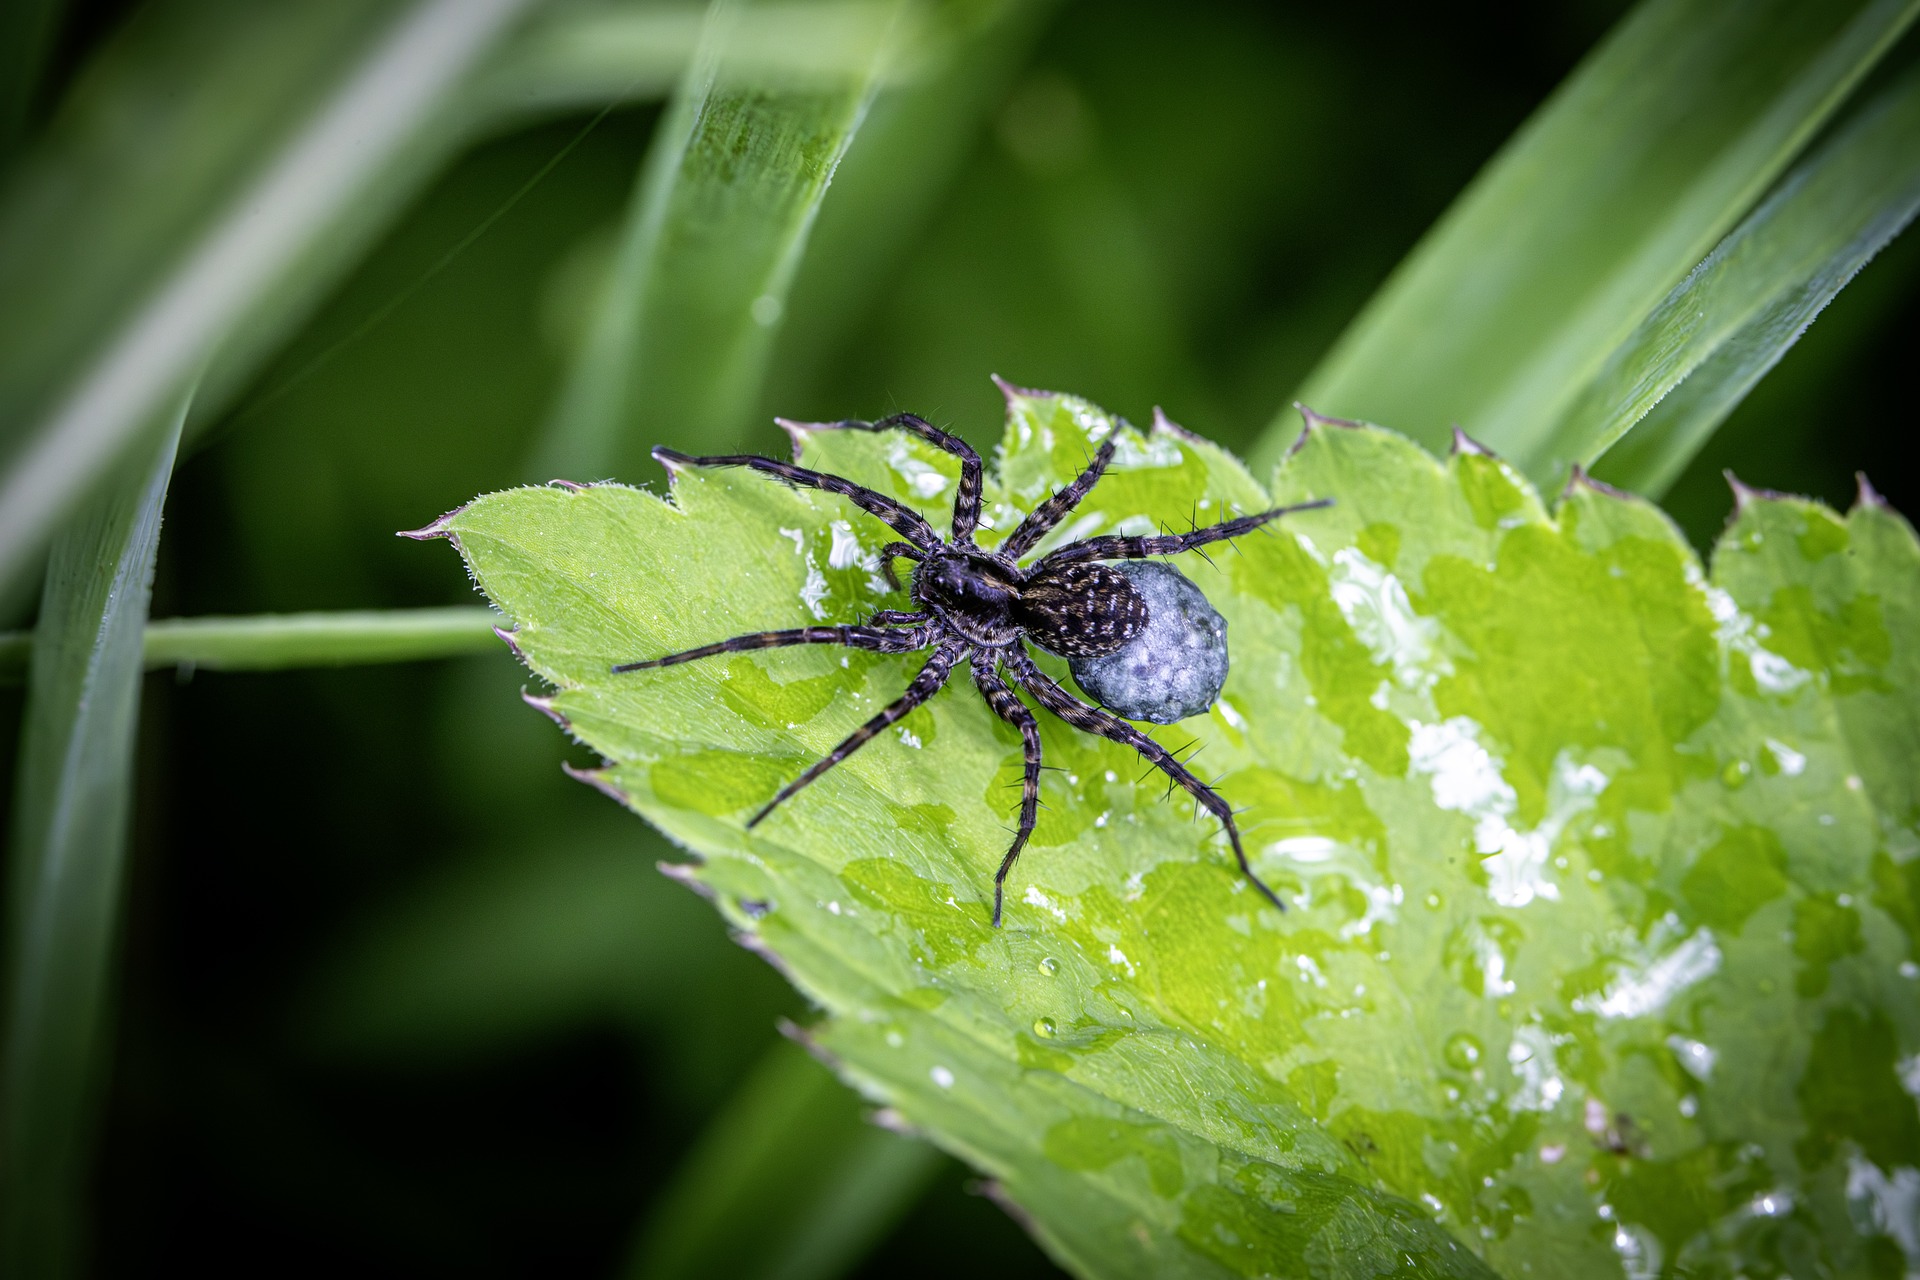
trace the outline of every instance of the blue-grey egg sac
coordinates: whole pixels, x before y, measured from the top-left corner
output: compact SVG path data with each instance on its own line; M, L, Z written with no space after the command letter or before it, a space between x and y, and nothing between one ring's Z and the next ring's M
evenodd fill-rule
M1128 719L1166 724L1204 712L1217 699L1229 669L1225 621L1195 584L1171 566L1158 561L1127 561L1109 565L1127 577L1149 606L1149 626L1128 645L1110 655L1070 660L1070 671L1081 689L1107 708Z

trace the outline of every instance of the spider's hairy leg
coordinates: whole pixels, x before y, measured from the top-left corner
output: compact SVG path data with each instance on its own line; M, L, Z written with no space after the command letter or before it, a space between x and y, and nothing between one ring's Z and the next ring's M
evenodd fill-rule
M979 519L982 490L982 462L976 451L962 439L933 425L919 415L903 412L872 422L851 419L822 423L801 423L785 419L775 420L790 432L824 430L855 430L877 432L893 429L904 430L959 458L961 462L961 475L953 509L952 536L956 542L971 543Z
M998 869L994 881L993 927L998 928L1001 923L1005 882L1036 825L1042 752L1037 720L993 668L995 654L990 650L976 650L971 661L976 685L992 710L1019 731L1023 740L1024 768L1019 826L1014 840Z
M896 574L894 562L897 558L906 558L918 563L925 559L924 555L910 544L902 542L890 542L881 549L880 558L883 575L888 583L896 590L901 589L901 583Z
M1115 450L1114 442L1110 439L1100 446L1089 465L1075 480L1052 495L1031 512L998 549L998 553L1015 561L1031 548L1085 497L1098 481L1111 461Z
M691 456L663 447L655 447L651 455L670 470L688 467L744 467L771 475L792 486L818 489L849 498L856 505L882 520L916 547L928 551L942 545L942 540L930 524L916 512L893 499L841 477L754 455Z
M918 624L927 621L930 615L924 611L910 612L895 610L879 610L866 620L868 626L897 626Z
M910 632L884 631L871 626L822 626L768 631L744 635L651 659L614 665L610 671L615 674L665 667L726 653L811 644L834 644L881 653L902 653L927 647L932 641L932 631L922 627Z
M1101 709L1080 702L1038 668L1024 652L1010 650L1007 665L1017 681L1047 709L1073 727L1131 747L1190 794L1222 823L1242 873L1279 911L1286 908L1274 891L1254 872L1246 856L1231 806L1215 791L1179 763L1172 753L1125 721Z
M1333 499L1325 498L1232 519L1187 533L1144 536L1104 535L1069 544L1048 555L1042 563L1049 564L1122 559L1136 559L1176 554L1240 536L1287 515L1332 505Z
M924 703L945 684L954 665L965 652L965 645L950 642L936 649L903 695L846 738L827 755L782 789L746 823L749 830L762 821L779 805L846 758L868 741Z

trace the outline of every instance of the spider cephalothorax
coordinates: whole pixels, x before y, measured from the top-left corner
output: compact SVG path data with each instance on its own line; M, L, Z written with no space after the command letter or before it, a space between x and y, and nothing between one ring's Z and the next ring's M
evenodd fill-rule
M614 668L615 673L662 667L729 652L807 644L832 644L885 653L933 650L906 692L779 792L749 820L748 827L938 692L962 660L991 709L1020 732L1024 746L1023 794L1017 833L995 876L993 924L1000 924L1005 881L1036 824L1042 756L1037 720L1008 684L1008 677L1043 707L1074 727L1132 747L1221 821L1242 872L1278 908L1283 904L1250 867L1229 805L1165 748L1116 714L1080 701L1038 667L1024 647L1029 642L1068 659L1085 660L1119 652L1147 628L1151 615L1147 599L1126 574L1100 562L1171 555L1234 537L1321 501L1244 516L1181 534L1095 537L1067 544L1023 568L1018 562L1087 495L1113 458L1114 444L1105 441L1080 476L1040 504L1001 544L985 551L974 544L982 495L982 461L969 444L914 415L901 413L881 422L781 423L795 431L903 429L958 457L962 467L949 538L944 538L917 512L893 499L833 475L754 455L693 457L657 447L653 456L670 469L692 466L741 466L764 472L790 484L840 494L891 527L904 541L888 543L882 554L888 579L898 586L893 564L902 558L915 562L908 589L913 611L881 610L861 625L815 626L750 634Z

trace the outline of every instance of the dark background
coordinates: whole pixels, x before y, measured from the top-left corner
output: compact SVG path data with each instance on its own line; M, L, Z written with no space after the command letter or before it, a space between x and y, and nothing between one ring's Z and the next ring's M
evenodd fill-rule
M618 1270L648 1209L705 1121L802 1004L770 970L730 944L709 908L650 869L671 851L649 830L558 770L575 749L517 698L523 675L504 653L454 662L276 675L154 674L145 685L126 940L96 1205L99 1274L603 1275ZM807 264L770 380L769 409L807 419L917 410L988 446L998 437L999 400L986 374L1078 392L1140 420L1158 403L1191 428L1244 449L1394 264L1625 7L1605 0L1556 5L1087 3L1058 8L1003 90L954 182L863 291L824 317L834 261ZM585 118L557 120L485 143L440 176L243 399L181 462L169 503L154 603L155 616L472 602L456 556L392 536L522 475L658 114L652 107L616 111L468 251L312 374L309 363L405 290L579 133ZM1666 502L1696 544L1706 548L1730 506L1721 467L1752 483L1850 503L1857 468L1909 513L1920 507L1901 450L1910 431L1920 249L1910 234L1864 272L1698 458ZM1038 1249L951 1164L860 1273L1011 1277L1054 1273ZM130 6L83 4L65 30L49 97ZM7 751L17 735L19 691L5 690ZM749 446L783 444L769 422Z

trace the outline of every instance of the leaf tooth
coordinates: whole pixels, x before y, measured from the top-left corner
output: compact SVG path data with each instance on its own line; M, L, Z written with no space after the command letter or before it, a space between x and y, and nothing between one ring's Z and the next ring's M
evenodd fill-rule
M1303 429L1288 451L1289 456L1299 452L1316 429L1324 427L1335 427L1358 430L1365 430L1365 424L1357 421L1333 417L1319 413L1300 401L1295 401L1294 406L1303 419Z
M1599 495L1620 500L1635 500L1638 496L1594 478L1584 467L1577 463L1573 467L1561 495L1563 500L1578 490L1584 489Z
M472 504L462 504L439 517L434 521L418 529L398 531L396 536L418 541L423 541L444 538L458 547L457 537L451 530L451 522L464 512Z
M792 455L795 462L801 461L804 448L814 431L820 429L824 424L804 422L777 416L774 420L788 435L792 443Z
M928 1134L910 1121L896 1108L889 1106L882 1106L868 1112L866 1117L869 1122L877 1127L907 1138L925 1141L929 1139Z
M1872 484L1865 471L1858 471L1855 476L1857 489L1854 509L1888 509L1890 505Z
M812 1030L783 1017L777 1020L777 1028L782 1035L805 1050L818 1061L838 1075L843 1073L844 1067L839 1057L823 1047L815 1037ZM744 946L760 955L765 944L757 935L746 935L735 938ZM768 952L767 958L779 968L784 962Z
M680 863L661 861L656 863L657 870L669 879L684 885L710 901L717 901L718 896L715 890L699 878L698 874L700 863L696 862Z
M1731 469L1724 469L1723 475L1731 490L1734 498L1734 509L1736 514L1744 511L1755 502L1765 500L1782 500L1791 498L1793 495L1765 488L1750 486L1739 479Z
M1454 424L1451 429L1451 442L1449 452L1450 456L1458 456L1465 455L1494 457L1494 452L1466 434L1459 424Z
M516 658L524 663L528 661L525 653L519 644L517 638L517 626L512 628L504 628L495 625L492 629L495 635L505 643Z
M630 795L610 781L611 768L588 769L578 767L568 762L562 762L562 769L568 776L585 783L625 806L631 807Z
M563 730L571 732L570 723L564 714L559 711L555 705L552 696L535 694L523 687L521 694L522 700L528 705L548 716L552 720Z
M692 467L693 460L691 456L664 446L655 446L651 451L652 458L666 469L669 474L670 483Z
M1205 443L1203 438L1170 419L1159 405L1153 407L1153 418L1150 430L1156 433L1165 432L1190 443Z
M1058 398L1061 393L1057 392L1017 386L995 373L990 375L991 380L1000 390L1011 408L1017 399L1041 399Z

